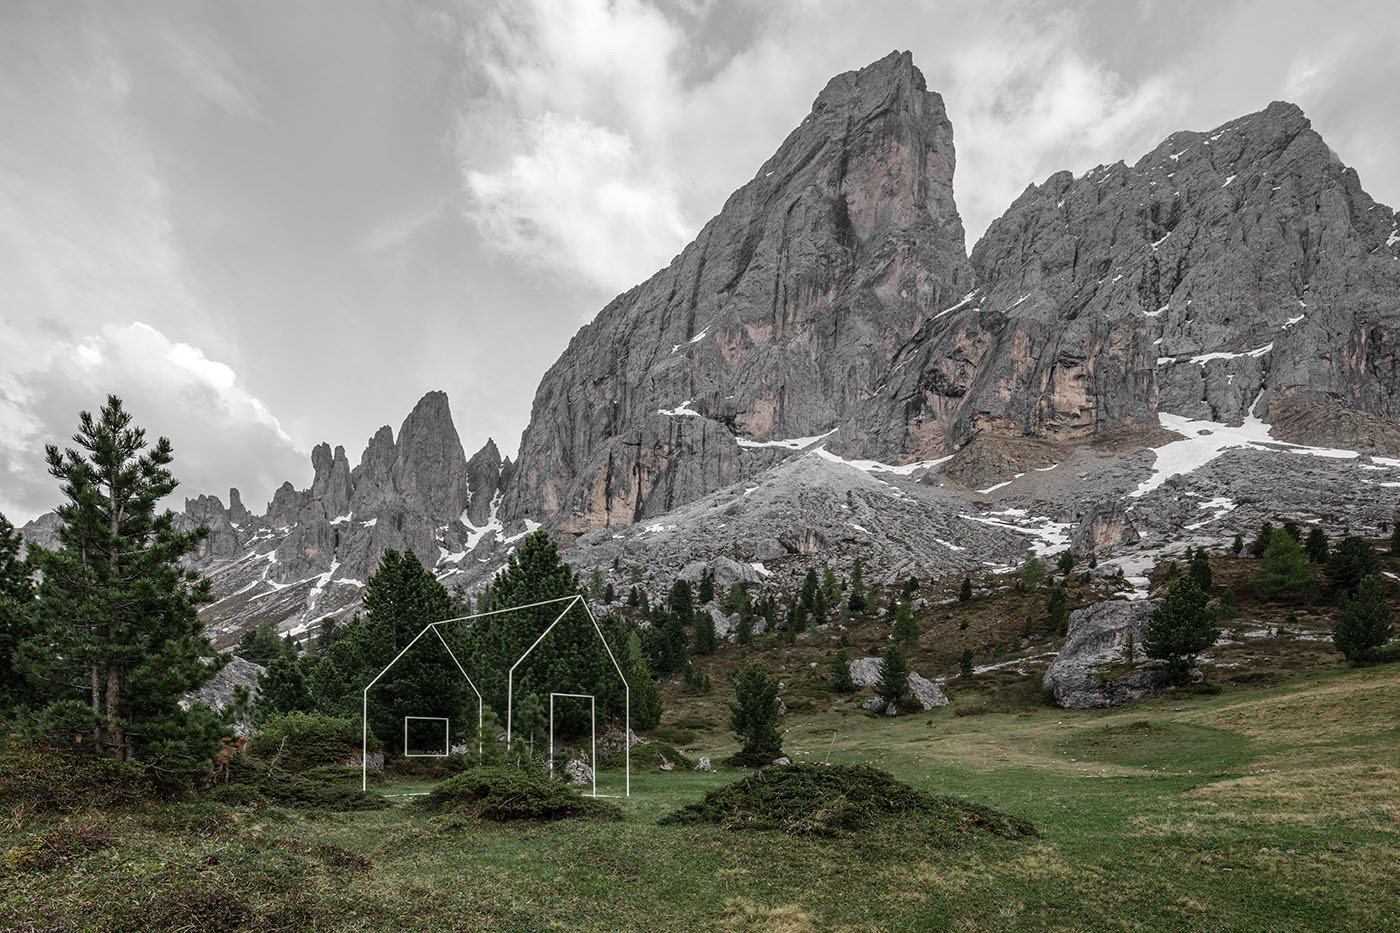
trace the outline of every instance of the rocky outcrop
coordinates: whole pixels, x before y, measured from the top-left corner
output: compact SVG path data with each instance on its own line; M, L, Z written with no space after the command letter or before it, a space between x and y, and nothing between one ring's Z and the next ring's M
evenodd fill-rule
M780 449L748 446L824 434L845 418L858 400L876 391L890 360L926 322L971 287L962 225L952 198L953 134L941 98L929 90L907 53L894 53L866 68L838 76L819 94L808 117L668 267L608 305L574 340L541 382L521 445L520 465L506 494L506 516L548 519L560 530L577 533L657 515L770 464Z
M258 679L267 669L256 663L234 655L221 667L209 681L198 690L187 695L180 700L180 707L187 709L196 703L202 703L216 710L224 709L232 703L235 690L240 687L248 687L251 699L255 699L258 692Z
M1158 669L1144 660L1143 647L1151 617L1160 599L1131 601L1117 600L1100 602L1075 611L1070 615L1066 642L1044 675L1044 683L1060 706L1079 709L1113 707L1140 700L1159 692L1164 687ZM1134 658L1128 659L1129 644L1133 646Z
M918 702L925 711L948 705L949 701L939 685L916 673L910 672L907 682L910 696ZM875 657L866 657L849 661L849 668L853 684L862 688L874 688L880 683L884 661ZM887 706L878 696L864 701L862 707L875 712ZM887 714L892 715L898 712L891 703L885 710Z
M413 551L425 565L449 577L482 533L463 522L474 514L472 503L484 504L486 525L509 467L491 442L469 463L465 458L445 394L430 391L405 419L396 439L391 427L381 427L369 441L357 467L351 468L343 447L318 444L311 452L313 478L310 487L299 491L289 481L277 489L263 516L251 515L234 489L227 509L213 495L189 499L176 523L185 530L205 525L211 530L192 562L213 581L216 600L203 614L215 638L222 642L263 621L278 622L283 631L303 631L324 615L342 615L357 606L363 587L385 550Z
M467 487L469 492L468 504L463 520L476 527L484 527L492 520L503 480L508 474L509 460L502 458L494 440L488 438L486 444L466 462Z

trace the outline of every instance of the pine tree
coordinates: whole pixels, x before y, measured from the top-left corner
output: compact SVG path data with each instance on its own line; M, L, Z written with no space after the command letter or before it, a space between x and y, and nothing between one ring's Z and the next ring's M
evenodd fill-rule
M856 687L850 673L849 660L844 650L839 650L831 664L831 678L830 687L833 692L847 694L854 692Z
M181 563L208 533L206 528L177 532L171 512L157 513L157 504L178 487L169 467L173 459L171 443L163 436L148 448L144 430L134 426L119 397L109 396L97 419L83 411L74 449L46 448L49 473L61 482L66 501L59 507L58 548L32 547L29 559L42 576L33 608L36 627L23 652L34 662L33 674L70 703L48 709L73 727L78 698L83 696L94 749L120 761L140 760L164 779L182 781L203 764L216 746L220 725L206 712L180 710L179 699L208 681L221 666L196 611L209 597L209 583Z
M715 591L713 574L707 569L702 576L698 589L697 598L700 605L707 605L715 599Z
M1190 558L1188 571L1191 578L1203 592L1209 592L1212 587L1212 570L1208 554L1203 547L1198 547Z
M912 603L905 601L898 603L895 608L892 634L896 642L907 648L914 648L918 646L922 632L914 613Z
M841 591L839 582L835 574L830 567L824 567L822 577L822 593L827 607L839 605L841 596Z
M1251 555L1257 558L1262 558L1271 540L1275 530L1271 522L1265 521L1261 526L1259 532L1249 548Z
M883 656L880 671L880 676L875 689L876 695L888 705L893 705L897 708L903 703L908 693L908 679L909 673L906 658L899 644L896 640L888 645Z
M1060 574L1067 576L1071 573L1075 564L1074 558L1072 552L1067 549L1060 553L1057 563L1057 568Z
M973 593L973 587L970 578L965 576L963 579L959 592L958 597L959 602L967 602L972 599Z
M750 662L733 677L736 702L732 704L730 722L732 731L742 744L736 763L765 764L782 755L781 742L777 727L779 705L778 680L765 665L758 662Z
M1340 613L1333 636L1334 644L1353 663L1368 659L1378 649L1388 642L1393 632L1392 617L1380 582L1376 576L1368 575L1359 581L1355 595L1343 597Z
M975 674L973 662L973 652L969 649L964 649L960 657L959 672L960 679L968 680L972 679Z
M694 603L692 589L689 582L683 579L676 579L673 584L668 599L668 609L681 620L682 624L688 625L694 613Z
M1062 636L1066 634L1069 613L1067 603L1067 591L1062 584L1057 586L1052 590L1048 603L1048 628L1052 633Z
M1209 599L1190 576L1184 576L1173 583L1162 603L1152 614L1144 644L1146 656L1167 661L1166 675L1169 682L1178 685L1188 682L1197 655L1216 642L1220 631L1212 624L1207 608ZM1288 540L1296 548L1298 543L1285 535L1277 535L1277 539Z
M1326 567L1326 574L1330 585L1335 592L1348 594L1355 593L1360 581L1367 576L1380 574L1380 560L1374 549L1364 538L1353 535L1343 539L1332 553Z
M608 581L604 588L602 600L604 604L610 606L616 602L616 592L613 582Z
M1244 551L1244 539L1242 534L1237 532L1234 537L1231 546L1232 553L1237 557Z
M1284 522L1281 529L1285 533L1292 537L1295 541L1301 544L1303 539L1301 527L1294 521L1290 519Z
M754 626L752 617L748 616L741 616L738 625L736 633L736 643L742 647L749 647L753 642Z
M792 600L789 606L788 618L785 627L786 631L793 634L802 632L806 630L808 613L805 602L799 597Z
M595 694L599 721L622 718L625 693L623 683L581 606L574 606L516 670L514 680L515 702L528 695L541 696L546 711L548 692L574 692ZM488 704L498 711L507 711L507 670L565 610L567 603L556 603L498 615L463 632L466 652L458 657L471 657L473 675ZM576 573L560 558L556 544L545 531L537 531L526 536L482 594L480 604L485 612L578 595ZM664 672L658 663L653 670L662 677L681 670L690 639L675 613L662 613L663 624L647 631L647 636L663 635L662 654L675 665ZM556 732L565 738L587 733L589 719L586 705L573 703L556 710ZM626 636L613 615L598 622L615 658ZM683 592L689 597L688 583Z
M800 599L802 607L809 616L815 616L820 596L820 584L815 569L809 569L803 580L800 592ZM818 617L817 622L823 621Z
M235 653L239 657L265 667L276 657L281 656L283 649L277 634L275 623L268 621L246 632L241 636Z
M701 611L696 613L694 623L694 653L698 655L710 655L716 650L716 634L713 620L708 611Z
M1329 558L1329 545L1326 535L1321 528L1314 527L1307 536L1304 547L1311 563L1326 564Z
M848 589L848 608L852 615L864 612L868 606L868 594L863 579L863 562L861 558L856 558L853 564Z
M1400 556L1400 521L1397 521L1394 525L1390 542L1389 549L1391 556Z
M1310 599L1315 588L1315 581L1302 548L1292 536L1281 532L1270 534L1267 547L1262 556L1254 580L1257 591L1266 598L1277 600L1288 599Z
M0 513L0 711L11 706L34 706L40 699L29 690L28 678L20 657L21 646L33 636L34 615L33 610L34 590L29 563L19 557L23 543L21 537L4 515Z
M314 709L315 704L306 675L304 665L296 659L280 656L271 661L266 670L258 676L257 712L260 716L296 712L308 712Z
M628 681L631 688L631 722L634 729L649 730L659 725L662 711L662 701L642 649L642 642L638 632L629 632L626 642L626 667L628 671ZM616 628L622 625L622 619L612 618L609 628Z
M1046 570L1043 561L1036 555L1035 550L1030 550L1022 570L1021 580L1027 591L1035 589L1045 578Z
M403 753L403 722L407 716L445 717L452 723L475 722L475 697L443 643L452 644L459 660L468 655L460 649L462 636L454 630L439 631L444 641L433 634L418 638L429 624L462 614L448 592L411 550L400 553L392 549L384 551L378 567L366 582L364 623L387 643L383 654L377 657L372 649L362 656L369 663L356 675L366 683L417 637L413 647L371 691L369 706L371 728L391 753Z

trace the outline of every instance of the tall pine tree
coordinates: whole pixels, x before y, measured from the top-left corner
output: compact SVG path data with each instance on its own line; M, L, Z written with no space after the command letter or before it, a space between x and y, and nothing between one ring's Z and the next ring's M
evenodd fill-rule
M207 712L181 710L178 700L213 677L220 661L206 636L196 608L209 599L209 582L180 564L208 533L206 528L177 532L171 512L158 512L158 504L178 486L169 468L174 456L170 442L163 436L150 446L119 398L110 395L97 418L82 411L73 448L46 447L49 473L61 482L65 502L59 506L58 548L33 547L30 557L41 577L34 609L37 626L25 649L35 674L61 699L48 707L53 721L63 720L66 732L81 723L98 752L119 761L140 761L160 777L180 781L199 768L215 748L220 729Z
M19 556L22 546L21 537L4 515L0 513L0 710L10 706L29 705L35 700L28 688L26 673L20 661L20 646L32 635L34 590L29 564Z

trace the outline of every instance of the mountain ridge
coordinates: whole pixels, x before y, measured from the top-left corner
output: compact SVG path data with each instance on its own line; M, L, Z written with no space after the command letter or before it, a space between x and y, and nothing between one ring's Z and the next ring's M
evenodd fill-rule
M323 615L350 612L384 548L411 549L442 578L473 588L493 574L520 535L542 525L561 538L579 567L628 562L679 571L728 542L764 579L785 580L809 563L872 553L903 574L1007 567L1026 544L1083 551L1162 546L1286 507L1301 515L1306 502L1278 489L1265 501L1249 491L1287 475L1336 516L1336 524L1377 526L1400 507L1393 487L1367 478L1393 466L1382 454L1400 454L1400 379L1393 338L1400 321L1400 217L1369 197L1296 105L1278 101L1207 131L1175 131L1141 158L1031 183L968 250L952 187L956 162L951 121L906 51L829 80L804 120L666 268L615 298L578 332L542 379L514 463L490 439L468 459L442 392L426 393L399 428L376 431L353 469L343 447L315 446L311 487L279 487L263 516L253 516L236 495L187 499L182 523L212 528L195 565L213 577L219 600L204 616L225 635L267 619L299 632ZM1212 448L1185 474L1144 487L1185 426L1201 435L1245 438L1240 454ZM1348 497L1369 484L1373 500L1348 505Z

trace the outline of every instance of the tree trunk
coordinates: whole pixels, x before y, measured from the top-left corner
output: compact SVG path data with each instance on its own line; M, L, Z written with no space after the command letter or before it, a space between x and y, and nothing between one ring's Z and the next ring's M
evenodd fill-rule
M105 699L105 710L107 722L107 744L109 755L118 761L124 762L131 759L120 717L120 667L113 661L107 668Z
M102 716L102 699L98 665L94 662L90 666L91 707L94 718L94 723L92 728L93 754L101 754L102 745L100 720Z

